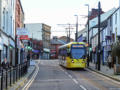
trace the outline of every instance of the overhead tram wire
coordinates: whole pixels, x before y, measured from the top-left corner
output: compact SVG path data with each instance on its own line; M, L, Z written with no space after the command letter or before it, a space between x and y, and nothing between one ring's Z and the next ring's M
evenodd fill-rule
M68 32L66 31L50 31L53 32ZM76 31L72 31L70 32L74 32Z
M50 31L53 32L65 32L67 31L63 31L59 30L61 31ZM73 32L77 32L75 31L70 31ZM41 30L40 32L42 32Z
M68 29L69 34L67 35L69 38L68 42L70 42L70 36L71 34L69 33L73 32L75 32L70 30L75 28L72 28L76 26L76 24L72 24L68 23L69 24L58 24L56 25L61 26L65 28L67 27L69 30ZM86 24L79 24L77 24L81 26Z

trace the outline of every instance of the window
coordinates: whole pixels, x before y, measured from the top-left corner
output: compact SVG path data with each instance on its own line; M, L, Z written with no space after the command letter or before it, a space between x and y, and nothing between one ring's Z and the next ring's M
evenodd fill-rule
M112 26L112 17L110 17L110 26Z
M4 45L3 50L3 57L5 58L6 56L6 59L8 55L6 54L8 54L7 51L7 49L8 51L7 46Z
M14 24L12 20L12 15L10 19L11 19L11 21L10 30L11 28L10 32L11 37L12 36L12 32L13 24Z
M3 10L3 30L5 30L5 7Z
M8 12L6 12L6 32L8 32Z
M115 15L115 24L117 24L117 12Z

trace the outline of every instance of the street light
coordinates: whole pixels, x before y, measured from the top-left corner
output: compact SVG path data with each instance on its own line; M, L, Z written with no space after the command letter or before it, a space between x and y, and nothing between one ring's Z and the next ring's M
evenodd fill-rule
M78 31L78 15L73 15L76 16L76 32L75 37L76 35L75 39L77 43Z
M88 48L89 46L89 4L86 4L84 5L88 7L88 23L87 21L88 25ZM88 51L88 55L87 66L89 66L89 48Z
M101 64L100 57L100 52L101 48L100 41L100 33L101 21L101 4L99 0L98 5L98 50L97 54L98 52L97 57L98 69L99 71L100 69L100 62Z

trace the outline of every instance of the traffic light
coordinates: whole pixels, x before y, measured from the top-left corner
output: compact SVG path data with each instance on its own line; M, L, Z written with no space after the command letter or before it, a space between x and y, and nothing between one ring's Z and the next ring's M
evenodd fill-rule
M28 50L32 50L32 47L30 46L26 46L27 51Z
M28 42L28 46L31 46L31 44L29 40Z
M92 47L89 47L89 51L92 51Z

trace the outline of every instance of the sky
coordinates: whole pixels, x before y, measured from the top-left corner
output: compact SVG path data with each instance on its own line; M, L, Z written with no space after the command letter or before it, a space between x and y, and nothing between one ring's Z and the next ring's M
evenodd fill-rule
M65 36L67 35L66 30L68 30L64 28L68 28L68 25L66 24L76 24L76 19L75 15L78 15L78 23L80 24L79 27L79 31L84 28L84 26L86 23L87 18L86 17L88 14L88 9L86 5L85 7L85 4L89 4L91 11L91 8L98 8L98 3L99 1L101 2L101 6L102 10L106 12L114 7L116 7L116 9L119 5L119 0L25 0L21 0L23 8L25 15L25 23L43 23L48 25L51 26L51 30L52 34L51 37L56 36L60 37L61 36ZM75 34L75 26L71 26L71 36L74 40ZM66 25L63 25L64 24Z

